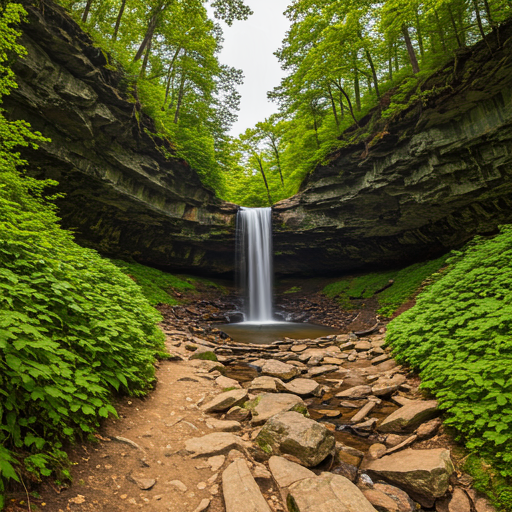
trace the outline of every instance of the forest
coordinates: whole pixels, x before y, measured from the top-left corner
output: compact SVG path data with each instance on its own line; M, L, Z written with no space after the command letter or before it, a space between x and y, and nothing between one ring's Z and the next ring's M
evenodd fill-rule
M218 56L223 40L219 19L228 24L250 17L251 9L240 0L213 1L214 19L208 17L207 4L197 0L184 2L155 0L151 2L90 0L85 3L61 0L63 4L111 57L110 66L120 66L125 72L126 87L156 121L159 133L172 141L180 155L199 171L203 181L223 199L250 207L271 205L296 193L305 177L332 152L353 142L354 133L344 133L375 108L390 121L409 105L429 95L421 86L434 71L480 39L496 37L495 28L512 15L512 6L508 0L455 0L421 1L389 0L379 3L363 1L293 0L284 12L291 23L281 47L274 52L286 74L281 84L267 94L279 111L236 137L228 135L239 105L237 87L243 80L242 71L221 63Z

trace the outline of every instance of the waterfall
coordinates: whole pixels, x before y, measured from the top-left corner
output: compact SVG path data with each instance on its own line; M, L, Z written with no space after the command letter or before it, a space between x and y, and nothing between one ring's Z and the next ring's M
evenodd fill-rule
M243 291L245 315L245 320L249 322L264 323L273 321L272 310L272 287L273 283L272 252L272 237L271 208L247 208L241 207L238 212L236 221L237 253L237 266L239 273L240 286Z

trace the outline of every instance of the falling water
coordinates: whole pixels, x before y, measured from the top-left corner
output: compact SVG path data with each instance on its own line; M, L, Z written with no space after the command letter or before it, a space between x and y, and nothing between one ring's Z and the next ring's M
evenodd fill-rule
M273 321L272 310L272 291L273 279L272 256L272 239L271 208L247 208L241 207L237 215L237 254L240 284L244 294L245 320L249 322L264 323Z

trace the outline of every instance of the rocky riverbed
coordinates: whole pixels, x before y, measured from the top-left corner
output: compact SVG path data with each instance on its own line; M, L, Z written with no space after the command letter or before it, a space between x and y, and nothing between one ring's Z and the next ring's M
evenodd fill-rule
M99 446L78 446L74 452L74 483L70 488L46 489L42 496L45 508L53 512L76 511L129 511L144 508L153 512L286 512L406 512L435 510L439 512L492 512L492 506L471 488L471 478L459 469L461 452L445 432L436 401L422 394L417 377L395 363L384 344L385 326L366 336L349 333L304 340L285 339L266 346L237 344L203 318L205 308L218 315L209 301L193 305L162 308L165 318L162 325L173 360L160 363L157 388L147 399L123 399L119 404L120 419L107 421L99 435Z

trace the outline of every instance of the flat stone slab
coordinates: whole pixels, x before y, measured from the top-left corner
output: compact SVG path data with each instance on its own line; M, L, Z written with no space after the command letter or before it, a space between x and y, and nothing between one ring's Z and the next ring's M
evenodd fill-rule
M337 365L324 365L319 367L311 368L308 372L308 376L313 377L317 377L328 373L335 372L339 370L339 366Z
M185 450L190 453L193 458L203 456L207 457L227 453L233 449L238 449L243 451L245 448L245 444L241 438L230 433L224 432L216 432L202 437L192 438L185 442Z
M266 376L276 377L283 380L289 380L293 378L301 373L299 369L292 365L287 364L277 360L270 359L263 365L261 369L262 375L268 375Z
M309 395L317 396L321 395L322 385L311 379L301 378L297 378L287 383L283 383L283 388L290 393L300 396L311 396ZM279 388L279 382L278 385Z
M206 370L207 372L211 372L215 370L219 370L222 374L225 370L225 366L222 363L213 361L205 360L195 359L193 360L189 360L188 364L198 369Z
M401 374L395 374L393 377L389 378L384 377L380 378L377 382L373 383L372 388L372 394L376 396L383 396L388 395L398 390L399 387L406 382L406 377Z
M287 454L295 456L306 466L312 467L317 465L331 453L335 445L334 434L322 424L308 418L296 412L284 412L274 416L267 421L255 439L255 443L267 453L272 453L276 455Z
M298 481L308 478L312 478L316 476L312 471L301 465L279 456L272 456L269 460L269 467L273 477L279 487L283 489Z
M226 507L226 512L272 512L263 496L258 485L252 476L246 461L240 457L230 464L224 471L222 475L222 486L224 499Z
M266 376L262 376L254 379L251 383L248 389L249 393L259 393L263 392L272 393L276 393L278 390L275 377Z
M322 473L319 477L304 479L291 485L289 491L287 502L289 510L295 512L377 512L359 489L349 480L343 476L330 473Z
M222 375L215 379L216 384L220 387L224 389L233 387L236 388L241 389L242 387L237 380L226 377Z
M219 412L227 410L234 406L238 405L242 403L246 400L248 395L248 391L244 389L236 389L229 391L225 392L218 395L211 401L201 406L201 410L205 412Z
M424 400L417 400L408 403L394 412L384 420L378 428L379 432L389 432L412 431L421 424L433 418L438 415L437 404L437 400L422 401Z
M425 497L430 500L443 496L448 489L450 477L454 470L449 450L443 448L427 450L419 450L407 449L368 463L366 470L371 477L381 478L409 493Z
M356 399L362 398L366 397L370 395L372 391L372 387L368 385L358 385L360 386L355 386L334 395L339 398Z
M211 428L224 432L233 432L241 430L241 425L238 421L232 420L222 420L211 418L206 420L206 425Z
M275 394L271 393L267 393L261 395L254 400L245 405L250 409L252 414L251 424L255 426L262 425L273 416L279 413L292 410L307 411L306 405L299 396L287 393L281 393Z

